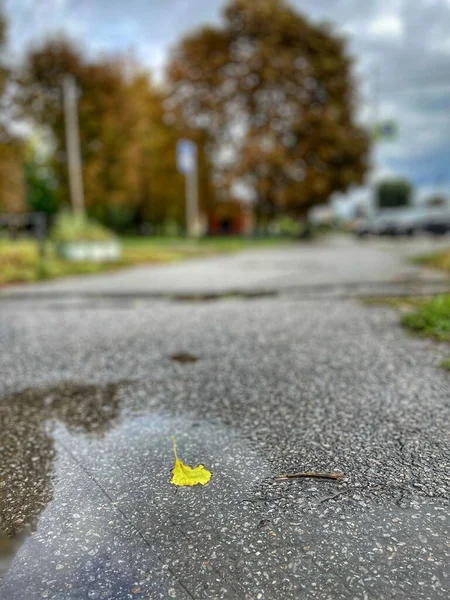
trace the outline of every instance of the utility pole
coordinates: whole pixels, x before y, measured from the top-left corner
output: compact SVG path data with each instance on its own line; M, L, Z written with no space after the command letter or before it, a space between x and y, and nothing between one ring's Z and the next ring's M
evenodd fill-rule
M77 90L74 77L70 75L65 75L63 82L63 90L64 110L66 141L66 149L71 201L74 213L81 216L85 214L82 168L79 133L78 111L77 100Z

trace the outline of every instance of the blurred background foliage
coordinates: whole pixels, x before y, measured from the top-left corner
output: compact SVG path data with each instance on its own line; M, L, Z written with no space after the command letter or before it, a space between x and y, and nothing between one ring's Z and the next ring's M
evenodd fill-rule
M382 181L378 184L376 192L377 204L379 209L403 207L410 205L413 191L412 185L406 179L391 179Z
M176 143L181 136L196 141L199 149L200 209L205 218L217 209L217 203L235 201L242 189L247 202L252 202L256 223L278 220L283 231L297 231L291 220L302 218L312 206L325 203L333 193L362 182L368 168L369 137L355 122L357 96L345 40L326 26L312 24L282 0L230 0L221 27L207 27L185 37L174 47L164 83L156 85L146 70L131 55L92 57L62 35L30 50L21 65L8 70L4 50L5 20L0 21L0 90L2 119L0 125L0 212L41 211L51 216L70 203L61 87L66 74L74 75L79 92L78 104L85 198L88 215L119 232L178 232L184 227L184 178L176 170Z

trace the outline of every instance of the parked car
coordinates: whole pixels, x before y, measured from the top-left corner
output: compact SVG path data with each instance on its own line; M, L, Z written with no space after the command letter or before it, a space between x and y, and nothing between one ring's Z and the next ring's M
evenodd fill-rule
M441 208L433 208L425 206L418 206L414 207L397 209L385 209L373 217L365 221L358 224L355 229L355 233L361 237L369 235L388 236L410 236L420 232L428 232L436 235L443 234L450 232L450 208L445 207Z
M436 208L429 208L425 217L422 229L425 231L435 235L442 235L447 234L450 230L450 209L446 207L443 208L440 207Z
M389 236L406 235L410 235L414 234L418 227L417 220L410 215L399 215L394 211L386 210L371 218L362 223L356 231L357 235L361 237L368 235Z

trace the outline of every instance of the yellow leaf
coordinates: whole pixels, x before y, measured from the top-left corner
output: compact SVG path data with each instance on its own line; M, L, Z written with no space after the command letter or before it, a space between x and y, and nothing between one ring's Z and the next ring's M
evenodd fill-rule
M172 472L172 478L170 483L177 486L194 486L198 484L204 485L208 483L211 478L212 474L201 464L196 467L191 467L185 464L178 458L176 448L176 441L174 437L172 437L173 447L175 458L175 465L171 472Z

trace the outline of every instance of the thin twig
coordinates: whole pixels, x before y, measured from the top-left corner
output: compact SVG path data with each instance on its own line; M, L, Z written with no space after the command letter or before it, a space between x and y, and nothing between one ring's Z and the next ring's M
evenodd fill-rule
M290 479L301 478L314 478L321 479L340 480L345 474L334 472L330 473L312 472L299 472L297 473L283 474L275 477L274 480L277 481L281 481Z

